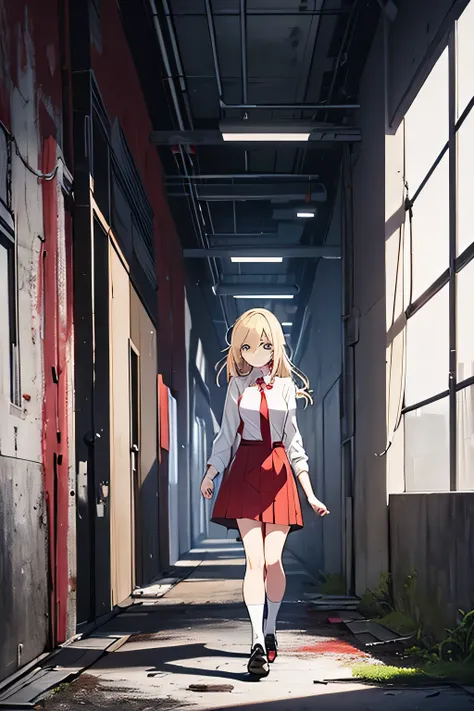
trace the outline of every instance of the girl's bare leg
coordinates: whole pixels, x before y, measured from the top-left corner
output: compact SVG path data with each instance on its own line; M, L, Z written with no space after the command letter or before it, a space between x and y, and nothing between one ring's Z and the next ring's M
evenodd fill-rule
M276 626L276 621L279 610L286 588L286 578L282 561L282 557L285 544L290 527L276 524L266 524L264 543L264 548L266 576L267 618L265 628L265 634L275 634Z
M246 570L243 582L243 598L248 610L252 626L252 646L259 642L265 650L263 627L263 615L265 599L264 566L264 560L263 523L249 519L237 519L246 557Z

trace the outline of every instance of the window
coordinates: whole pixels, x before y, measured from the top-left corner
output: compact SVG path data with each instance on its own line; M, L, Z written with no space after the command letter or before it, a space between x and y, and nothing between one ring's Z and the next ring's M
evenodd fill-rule
M2 322L0 328L0 338L8 342L9 359L10 401L17 406L21 406L19 355L18 322L17 293L17 268L15 235L13 218L9 211L0 199L0 284L1 294L0 303L7 304L7 309L2 309Z
M474 240L474 211L473 188L474 142L474 111L471 111L457 132L457 255L461 254Z
M445 398L405 414L405 471L406 491L448 491L450 487L449 436L449 397Z
M417 299L448 267L449 263L449 163L447 153L436 168L414 203L413 208L412 235L413 233L412 256L413 282L413 299Z
M446 49L437 62L409 109L405 117L406 145L406 178L408 182L410 194L413 196L434 163L439 154L449 139L448 88L448 50Z
M449 289L446 285L442 290L433 297L418 311L408 320L407 331L407 367L406 390L406 405L413 405L423 401L448 389L449 365Z

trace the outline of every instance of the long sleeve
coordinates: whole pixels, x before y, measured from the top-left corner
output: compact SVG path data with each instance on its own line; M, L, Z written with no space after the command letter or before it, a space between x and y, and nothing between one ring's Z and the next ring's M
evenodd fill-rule
M222 419L220 430L213 442L212 452L207 464L215 467L218 472L224 472L230 461L231 457L232 446L236 436L240 421L238 401L240 395L235 376L229 381Z
M305 451L301 435L298 429L296 411L297 411L296 396L296 387L293 381L291 381L287 392L288 412L285 422L283 442L290 462L294 471L297 476L304 471L308 471L308 457Z

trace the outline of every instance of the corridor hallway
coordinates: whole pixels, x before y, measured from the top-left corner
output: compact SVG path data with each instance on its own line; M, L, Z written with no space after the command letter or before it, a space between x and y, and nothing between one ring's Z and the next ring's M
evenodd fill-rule
M205 540L176 565L186 576L160 599L138 599L121 614L96 631L95 636L130 635L126 643L115 652L107 654L71 684L54 693L40 706L47 711L86 711L91 708L143 711L186 709L206 709L241 708L247 711L308 711L313 708L362 710L454 709L461 711L472 708L472 699L462 691L448 688L389 691L343 680L351 678L351 664L371 657L353 647L350 635L343 638L339 627L327 623L328 612L314 612L305 594L314 590L314 582L291 553L285 552L287 589L278 624L280 654L267 679L253 682L245 670L250 646L250 626L241 595L242 580L245 562L241 545L235 540ZM189 688L197 685L207 685L207 691ZM314 683L328 679L339 679L337 683Z

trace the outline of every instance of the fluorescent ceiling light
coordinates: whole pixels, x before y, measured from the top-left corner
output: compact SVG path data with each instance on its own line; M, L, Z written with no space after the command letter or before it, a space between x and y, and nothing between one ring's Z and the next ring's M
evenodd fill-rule
M292 322L282 322L281 325L286 327L290 327L294 325L293 324Z
M251 132L247 133L237 132L223 132L222 135L223 140L229 142L300 142L309 140L310 133L305 131L306 132L284 132L280 133L264 132Z
M297 218L313 218L315 217L315 213L310 211L298 211L297 214Z
M251 295L243 294L241 295L234 295L234 299L293 299L295 295L291 294L287 294L265 295Z
M288 339L291 338L291 334L284 333L284 335L283 333L284 337Z
M283 261L283 257L231 257L231 262L236 263L280 263Z
M315 127L315 123L303 123L299 121L286 121L278 122L272 121L265 123L253 123L247 120L236 121L234 120L222 120L219 125L220 132L224 141L235 141L246 142L250 141L261 142L304 142L308 141Z

